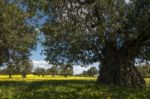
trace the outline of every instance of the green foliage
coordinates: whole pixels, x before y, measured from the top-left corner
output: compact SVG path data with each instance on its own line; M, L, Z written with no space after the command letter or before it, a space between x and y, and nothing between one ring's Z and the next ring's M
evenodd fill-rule
M92 67L86 71L82 71L84 72L81 74L86 75L93 76L98 74L98 69L97 71L96 67Z
M41 75L44 76L46 74L46 70L43 68L39 68L38 66L34 71L35 76L36 75L40 75L39 76Z
M26 59L23 60L20 60L17 64L12 62L10 62L7 64L6 71L4 74L9 74L10 75L17 74L21 74L24 79L26 77L26 73L27 74L31 73L33 68L33 65L31 61L32 60Z
M54 64L70 63L75 64L87 64L95 62L100 62L109 51L105 51L110 48L115 50L117 54L124 51L130 56L134 58L138 58L142 59L149 60L149 53L150 47L149 49L150 29L149 25L150 19L150 14L149 10L150 6L150 0L132 0L128 3L126 3L126 0L72 0L74 1L68 0L51 0L53 5L49 7L49 13L44 12L49 15L49 19L46 23L43 29L44 34L46 35L46 39L44 43L45 49L45 55L47 55L46 60Z
M49 13L45 12L49 17L49 19L44 26L42 30L46 37L46 39L44 42L46 59L49 63L56 64L68 64L66 63L77 65L87 65L96 62L98 62L102 64L99 74L98 81L99 83L108 84L120 85L120 86L124 85L136 87L144 87L145 83L143 78L134 66L135 64L135 59L140 58L138 59L145 60L150 60L150 15L150 0L129 0L129 3L125 0L51 0L53 5L49 6Z
M149 99L150 95L150 88L148 85L146 88L142 89L135 89L124 87L117 87L100 85L96 85L95 82L96 81L79 81L81 80L75 81L77 80L69 81L64 81L62 80L58 81L52 80L54 81L47 81L29 82L31 83L25 82L0 82L0 98L3 99Z
M32 73L33 65L33 63L29 60L24 60L26 59L22 60L19 68L20 68L20 72L24 78L25 78L27 74Z
M60 66L59 71L60 69L60 75L64 75L66 77L69 75L73 75L73 66L69 64L65 65Z
M0 74L7 74L7 69L0 69Z
M36 43L36 38L37 34L34 30L34 28L27 23L27 20L31 17L30 13L24 11L14 4L12 3L8 3L7 1L3 0L1 0L0 3L1 8L0 11L0 27L1 25L0 32L0 50L1 48L0 55L0 63L7 63L7 74L11 75L13 74L17 74L21 73L25 78L26 73L27 73L31 72L32 66L29 56L31 55L30 52L35 47Z
M58 74L58 67L56 66L52 66L51 68L47 69L47 74L51 74L54 78L54 75Z
M17 70L16 66L13 64L8 64L7 68L6 69L6 74L9 74L9 78L11 78L11 75L15 74Z
M0 30L3 35L1 36L0 47L2 50L0 54L0 64L9 60L12 60L16 66L19 66L18 63L21 59L28 59L30 50L33 46L35 42L35 35L31 35L33 31L25 23L25 19L29 17L28 15L31 11L37 14L39 11L48 17L48 19L44 25L41 30L45 35L46 37L44 41L46 59L49 63L57 65L76 64L83 64L81 65L90 64L96 62L101 62L102 66L101 69L101 73L98 80L106 84L126 85L131 86L139 87L143 87L145 84L143 79L138 72L136 68L134 68L135 61L136 57L142 60L149 60L150 56L150 46L150 24L150 0L130 0L127 4L126 0L48 0L20 0L13 0L17 2L16 4L24 4L18 6L23 6L27 7L27 10L23 12L24 11L19 10L16 6L12 5L15 9L11 10L11 7L5 11L1 11L0 18L5 24L2 23L2 30ZM62 66L62 74L67 75L72 69L68 69ZM2 1L2 6L5 10L5 2ZM8 8L12 4L7 4ZM3 12L9 12L4 14ZM21 42L19 38L22 38Z
M143 77L148 78L150 77L150 64L144 64L146 65L139 66L137 67L138 71L142 74Z
M34 48L34 46L36 43L36 37L37 33L35 33L33 27L28 25L26 21L32 16L28 13L23 11L16 6L17 5L7 3L5 0L1 0L0 3L1 8L0 11L0 27L1 25L0 32L0 50L1 48L0 55L0 63L8 62L9 61L13 61L13 63L17 63L17 61L19 61L23 59L27 59L28 58L30 54L30 50Z

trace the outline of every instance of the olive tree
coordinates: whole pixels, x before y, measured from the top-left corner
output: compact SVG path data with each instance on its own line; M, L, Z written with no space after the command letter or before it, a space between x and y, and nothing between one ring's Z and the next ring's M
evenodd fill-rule
M11 62L15 63L17 65L19 61L16 61L23 59L23 57L29 58L31 49L33 49L35 46L36 42L36 38L37 34L33 26L29 25L27 21L31 16L31 14L22 10L21 9L17 7L18 6L12 3L9 3L5 0L0 0L0 8L1 6L0 13L0 27L1 25L0 32L0 64Z
M68 63L73 64L80 64L84 65L91 64L95 62L101 63L101 67L97 81L99 83L110 85L115 85L137 87L145 87L145 82L143 78L135 66L136 59L143 60L149 60L150 56L150 24L150 0L130 0L127 3L126 0L51 0L50 4L47 8L51 10L46 10L48 15L50 16L42 31L46 34L46 39L44 43L45 47L45 55L47 55L46 60L53 64L64 64Z
M51 74L53 78L57 73L58 75L58 67L56 66L52 66L51 68L47 69L47 74Z
M100 83L110 85L115 85L137 87L145 87L145 82L143 78L135 66L136 60L150 60L150 27L150 0L127 0L109 0L37 0L22 0L24 4L28 5L28 11L41 10L49 18L41 31L45 34L46 38L44 43L45 49L45 55L47 55L46 59L49 63L54 64L61 64L84 65L91 64L95 62L101 63L101 67L99 72L99 76L96 83Z

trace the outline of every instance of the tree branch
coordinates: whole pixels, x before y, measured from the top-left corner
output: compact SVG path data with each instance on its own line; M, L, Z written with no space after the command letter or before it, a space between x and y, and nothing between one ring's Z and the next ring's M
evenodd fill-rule
M147 33L143 34L145 33L141 33L140 35L127 46L129 54L132 56L132 55L136 55L137 52L139 52L140 48L144 43L146 41L150 39L150 34Z
M95 2L97 0L77 0L79 4L83 4L82 5L86 4L90 4Z

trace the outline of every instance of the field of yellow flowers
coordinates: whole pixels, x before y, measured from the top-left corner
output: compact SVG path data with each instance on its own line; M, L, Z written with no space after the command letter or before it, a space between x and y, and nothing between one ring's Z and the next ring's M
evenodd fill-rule
M11 77L10 79L8 75L0 75L0 81L30 81L28 82L32 81L36 81L49 80L96 80L96 77L84 77L72 76L68 76L66 77L57 75L53 77L50 75L46 75L42 77L42 76L35 75L29 74L29 76L28 74L26 78L22 78L22 76L20 75L12 75L12 79Z
M28 77L23 79L20 75L13 75L11 79L9 79L7 75L0 75L0 99L150 99L150 78L145 78L145 79L147 83L147 87L146 87L142 89L136 89L124 87L119 87L100 85L96 85L96 77L86 77L68 76L67 78L62 76L58 76L52 77L51 75L47 75L43 77L41 75L40 77L35 75L28 75L26 76Z

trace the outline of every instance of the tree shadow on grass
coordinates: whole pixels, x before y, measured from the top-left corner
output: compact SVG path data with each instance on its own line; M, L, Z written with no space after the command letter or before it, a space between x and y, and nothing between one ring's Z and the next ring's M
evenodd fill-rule
M8 91L11 91L12 95L13 98L6 98L9 99L108 99L106 98L116 99L129 98L129 99L137 97L138 98L144 99L148 99L150 96L150 87L148 87L144 89L135 89L122 87L118 87L101 85L96 85L95 81L76 80L53 80L49 81L42 81L28 82L18 81L20 82L12 81L0 81L1 88L4 89L7 93L4 94L9 94L10 92ZM8 96L10 95L6 95L6 97ZM2 96L1 94L0 98Z

